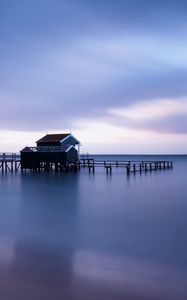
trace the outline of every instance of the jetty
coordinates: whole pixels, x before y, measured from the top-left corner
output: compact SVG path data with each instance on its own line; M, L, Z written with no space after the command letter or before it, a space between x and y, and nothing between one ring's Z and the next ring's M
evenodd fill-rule
M88 156L85 159L84 155L82 159L81 155L78 160L74 162L70 162L65 165L60 162L54 161L56 162L42 162L36 166L32 166L29 170L36 172L43 170L48 172L53 171L59 172L62 171L66 171L76 172L82 168L87 168L89 173L94 173L96 168L103 168L106 172L106 174L112 174L112 171L120 168L123 169L126 174L134 173L139 172L144 172L156 170L167 169L173 169L173 161L153 160L122 160L99 160L92 158ZM26 171L26 169L21 163L21 158L20 154L16 153L0 153L0 170L2 173L7 172L16 172L20 169L22 171Z
M12 172L17 172L19 167L23 173L29 170L35 172L45 171L49 172L54 171L58 172L65 171L77 172L82 168L87 168L90 173L94 173L96 168L104 168L107 174L111 174L114 169L123 169L127 174L139 172L165 169L169 169L173 167L173 161L137 160L100 160L93 156L92 157L88 155L80 154L80 150L81 142L71 133L57 133L55 134L47 134L36 141L36 146L25 146L20 152L20 154L12 153L0 153L0 171L5 172L9 171Z
M0 153L0 169L2 173L9 171L12 172L17 172L20 167L21 169L21 161L20 154L16 153Z
M123 168L126 172L128 174L133 173L145 171L145 172L155 170L168 169L173 168L173 162L171 161L155 161L145 160L141 161L137 160L126 161L116 160L96 160L92 158L81 158L79 163L81 167L85 168L87 167L89 171L94 173L96 167L103 167L106 171L107 174L111 174L113 169L119 168Z

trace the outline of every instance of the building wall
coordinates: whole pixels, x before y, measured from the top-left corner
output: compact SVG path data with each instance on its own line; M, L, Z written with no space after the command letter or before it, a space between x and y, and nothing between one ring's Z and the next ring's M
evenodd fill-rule
M59 142L37 142L37 146L61 146L61 143Z
M77 143L75 139L72 137L70 136L66 138L61 144L62 145L71 145L75 146Z
M53 152L55 151L49 152L26 152L22 151L21 154L21 164L22 168L35 168L39 167L40 163L59 163L65 166L67 163L76 162L78 157L76 149L72 148L68 151L70 152Z
M39 167L40 163L51 163L49 162L57 163L57 162L65 165L67 160L67 153L65 152L21 152L21 164L22 168L32 168Z
M76 149L72 147L67 153L67 162L77 162L78 158L78 153Z

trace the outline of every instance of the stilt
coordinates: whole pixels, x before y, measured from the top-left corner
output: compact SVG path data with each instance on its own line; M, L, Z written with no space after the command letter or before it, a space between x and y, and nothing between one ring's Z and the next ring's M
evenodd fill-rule
M112 169L111 165L107 165L109 166L105 166L106 170L107 175L109 172L111 174L112 173Z
M129 176L130 172L130 165L129 163L126 167L127 173Z

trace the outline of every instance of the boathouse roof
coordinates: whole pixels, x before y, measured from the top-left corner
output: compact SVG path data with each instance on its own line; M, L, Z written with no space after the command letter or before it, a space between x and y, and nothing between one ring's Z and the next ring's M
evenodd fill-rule
M61 141L70 135L72 134L69 133L65 133L61 134L48 134L37 141L37 143L40 142L59 142Z
M42 143L59 143L64 141L65 140L70 138L73 139L74 143L74 145L79 144L81 143L70 133L56 133L54 134L47 134L43 137L37 141L36 142L37 144Z

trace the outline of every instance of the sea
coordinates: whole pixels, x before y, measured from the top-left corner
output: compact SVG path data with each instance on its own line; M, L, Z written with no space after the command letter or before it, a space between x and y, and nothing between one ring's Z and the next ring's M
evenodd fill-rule
M95 173L89 172L86 167L77 172L62 173L48 172L33 173L29 171L24 173L0 173L0 299L5 300L112 300L187 300L187 155L181 155L143 155L96 155L91 157L101 160L173 160L173 169L155 170L127 175L124 168L113 168L112 174L107 174L103 167L96 168Z

